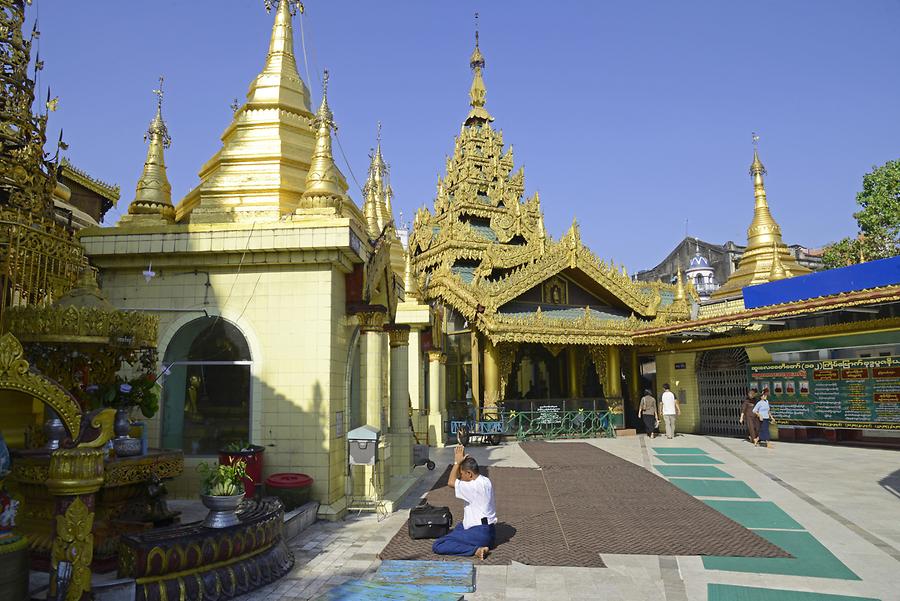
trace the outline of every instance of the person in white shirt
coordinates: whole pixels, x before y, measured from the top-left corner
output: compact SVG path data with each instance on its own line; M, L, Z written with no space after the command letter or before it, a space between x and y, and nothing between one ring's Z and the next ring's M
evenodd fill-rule
M455 460L448 479L448 486L454 488L456 497L465 502L463 520L449 533L433 542L433 552L437 554L469 556L475 556L483 560L494 545L496 536L495 525L497 520L492 482L486 476L480 475L477 462L466 454L463 445L456 445L454 457Z
M675 426L676 418L680 413L680 407L677 399L670 389L670 385L666 382L663 387L664 391L661 397L661 413L664 419L665 425L666 436L670 439L674 438L675 434Z

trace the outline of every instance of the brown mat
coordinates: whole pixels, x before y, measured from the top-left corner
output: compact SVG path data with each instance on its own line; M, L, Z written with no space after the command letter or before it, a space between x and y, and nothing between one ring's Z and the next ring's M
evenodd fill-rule
M712 555L754 557L792 557L781 549L647 470L586 443L560 443L526 442L521 446L542 468L481 468L493 482L498 516L497 545L484 563L506 565L513 561L531 565L593 567L605 567L599 553L663 555ZM379 555L381 559L474 560L435 555L431 551L432 540L411 540L406 522ZM463 505L446 484L449 466L427 496L432 505L449 506L456 522L462 519Z
M497 544L483 564L507 565L512 561L533 565L595 567L605 567L598 554L584 548L567 548L564 535L555 516L552 502L540 470L528 468L483 467L481 472L491 479L495 493L495 500L500 521L497 525ZM378 556L383 560L448 560L477 561L472 558L437 555L431 552L432 539L412 540L408 534L408 522L402 527ZM454 490L445 485L451 468L448 467L427 496L430 505L450 507L455 522L462 521L463 502L455 498Z
M752 557L792 557L788 553L651 472L587 443L579 442L569 443L525 442L520 446L542 468L558 512L559 518L571 546L587 547L599 553L662 555L706 555Z

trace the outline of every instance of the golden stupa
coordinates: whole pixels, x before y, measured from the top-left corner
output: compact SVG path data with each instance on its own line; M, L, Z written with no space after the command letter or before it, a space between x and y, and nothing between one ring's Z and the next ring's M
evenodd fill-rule
M777 279L810 273L811 270L799 264L793 254L783 241L780 227L772 216L767 201L763 177L767 172L759 157L758 151L754 149L753 161L750 168L750 174L753 178L755 203L754 216L747 233L747 246L736 270L721 287L712 294L711 298L720 298L740 295L742 287L765 283Z

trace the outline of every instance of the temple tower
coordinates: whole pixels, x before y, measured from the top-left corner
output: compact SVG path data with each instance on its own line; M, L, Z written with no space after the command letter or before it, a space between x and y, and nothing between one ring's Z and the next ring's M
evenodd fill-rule
M767 200L763 177L767 172L759 157L758 151L755 147L750 172L754 186L755 207L753 219L747 232L747 247L739 263L738 268L719 289L712 293L712 298L720 298L739 295L742 287L768 282L777 256L786 277L811 273L809 269L800 265L782 239L781 229L771 214ZM759 139L754 135L754 141Z

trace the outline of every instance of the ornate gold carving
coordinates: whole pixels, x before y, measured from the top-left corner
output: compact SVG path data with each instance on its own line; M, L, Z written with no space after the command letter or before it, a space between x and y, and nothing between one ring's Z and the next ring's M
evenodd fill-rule
M498 368L500 379L500 392L499 396L500 400L504 400L506 391L515 361L519 345L514 343L506 343L497 345L498 363Z
M184 458L180 452L170 452L136 459L129 458L121 460L113 460L107 464L104 481L104 487L115 487L147 481L153 476L163 479L178 477L184 470Z
M114 435L113 423L115 418L116 410L111 408L106 408L97 413L91 421L90 424L92 428L99 429L99 434L93 440L80 443L77 448L98 448L104 446Z
M607 370L607 364L608 348L600 346L591 346L589 349L589 353L592 361L597 373L600 382L606 382Z
M96 492L102 486L104 479L104 463L105 451L98 449L77 449L61 449L54 452L51 456L48 476L46 484L51 493L58 496L63 495L80 495Z
M28 363L23 357L24 353L22 346L13 334L7 333L0 336L0 390L13 390L25 393L43 402L59 415L73 439L77 438L80 428L81 409L76 399L52 381L30 371Z
M434 363L436 362L445 363L447 358L443 352L439 350L428 350L427 353L429 363Z
M397 326L396 325L389 328L385 328L389 335L389 343L391 347L407 346L409 343L409 327Z
M8 330L24 341L55 341L124 344L118 341L127 341L126 347L155 346L158 326L158 317L147 313L123 311L100 307L52 306L48 307L34 306L10 308L7 312L7 320Z
M359 322L360 329L362 333L377 333L382 332L385 319L385 312L383 308L363 311L356 313L357 318Z
M72 574L66 595L66 601L78 601L91 590L91 572L90 565L93 555L93 536L92 531L94 515L80 497L75 497L63 514L56 517L56 530L51 553L51 574L55 574L59 561L66 561L72 563ZM51 596L55 597L56 591L51 590ZM55 589L55 579L50 588Z

